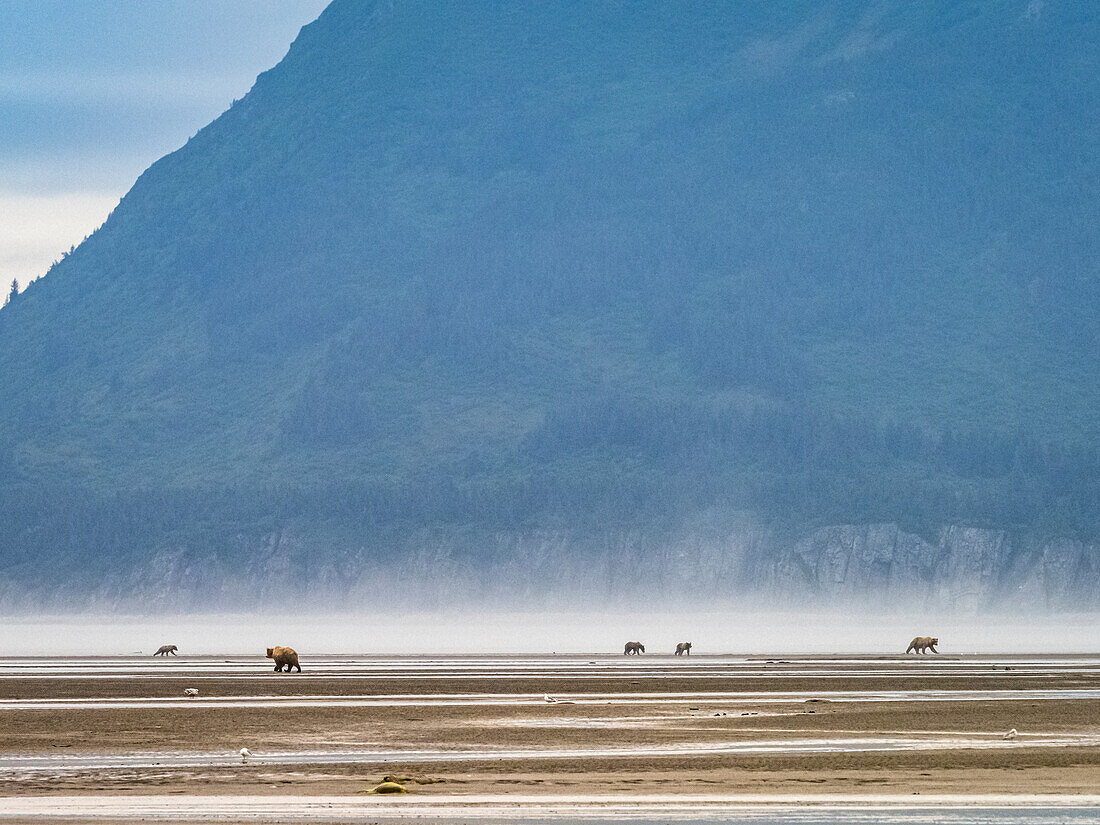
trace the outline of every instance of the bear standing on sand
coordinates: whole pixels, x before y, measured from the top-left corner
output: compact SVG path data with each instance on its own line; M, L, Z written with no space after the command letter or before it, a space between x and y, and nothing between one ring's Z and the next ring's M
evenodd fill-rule
M922 654L927 650L939 654L934 645L939 644L939 639L934 637L916 637L910 643L905 653L907 654L912 651Z
M266 657L275 660L275 665L274 670L277 672L282 672L285 665L288 674L295 667L300 674L301 668L298 659L298 654L294 649L287 647L280 647L276 647L267 649Z

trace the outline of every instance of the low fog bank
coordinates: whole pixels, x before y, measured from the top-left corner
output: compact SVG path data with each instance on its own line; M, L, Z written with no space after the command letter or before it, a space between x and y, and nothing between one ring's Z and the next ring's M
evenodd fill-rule
M263 614L301 610L330 614L575 613L599 608L610 614L630 614L642 604L659 613L817 613L839 615L1045 615L1100 613L1100 544L1030 538L987 529L947 526L932 538L909 533L894 524L852 524L818 528L806 534L776 532L743 514L723 511L703 514L679 526L645 526L645 513L634 527L518 531L444 528L334 536L311 530L283 530L204 546L136 549L118 561L108 547L71 548L61 557L17 553L0 560L0 615L86 615Z
M1054 653L1100 653L1100 614L1077 614L1052 618L903 615L880 616L809 613L658 613L640 611L615 613L464 613L313 616L259 615L197 615L170 617L20 617L0 619L0 647L6 656L150 654L163 644L178 644L181 654L261 654L271 645L294 645L305 658L310 654L620 654L625 640L641 640L650 654L670 654L678 641L693 641L695 654L773 654L828 653L883 655L903 653L910 639L918 635L939 636L941 654Z

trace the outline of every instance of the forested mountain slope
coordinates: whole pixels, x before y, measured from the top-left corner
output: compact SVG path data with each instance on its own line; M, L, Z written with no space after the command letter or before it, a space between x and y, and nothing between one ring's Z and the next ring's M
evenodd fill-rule
M173 597L183 605L308 586L340 602L382 566L421 599L574 591L583 584L614 598L619 565L649 569L648 582L675 590L678 566L708 571L715 600L748 589L831 595L837 575L807 561L817 535L872 536L843 578L856 598L883 596L904 567L935 602L960 530L984 530L980 599L993 602L1039 575L1048 606L1098 605L1100 561L1100 192L1100 9L1086 1L969 0L703 3L671 0L523 3L336 0L244 98L180 149L147 169L101 229L0 312L0 599L11 605L144 602ZM926 562L906 567L895 555L899 534L929 548ZM569 569L605 571L571 582Z

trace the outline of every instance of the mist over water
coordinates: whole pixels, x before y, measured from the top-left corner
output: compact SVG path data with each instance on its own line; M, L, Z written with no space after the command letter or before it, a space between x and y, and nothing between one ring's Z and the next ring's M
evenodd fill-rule
M940 654L1065 653L1100 653L1100 615L1079 614L1054 617L884 616L815 613L651 612L642 611L613 613L545 612L318 615L203 615L140 617L11 617L0 619L0 647L6 656L151 654L162 644L177 644L182 655L262 654L269 645L295 646L306 660L310 653L406 655L457 654L507 655L574 654L621 654L625 640L640 640L646 645L647 655L672 653L678 641L692 641L694 655L827 654L893 655L903 653L910 639L920 634L940 637Z

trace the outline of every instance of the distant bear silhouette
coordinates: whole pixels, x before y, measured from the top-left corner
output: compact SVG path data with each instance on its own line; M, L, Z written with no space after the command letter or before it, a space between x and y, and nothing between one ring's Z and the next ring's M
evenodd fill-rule
M162 655L166 656L170 654L173 655L178 655L177 652L178 649L176 645L162 645L152 656L158 656Z
M294 649L287 647L276 647L267 649L266 657L275 660L275 665L274 670L277 672L282 672L285 665L287 673L292 672L292 668L296 668L299 673L301 669L299 662L297 653Z
M930 637L915 637L910 643L906 651L907 654L912 651L922 654L929 648L931 652L939 654L934 645L939 643L938 638Z
M682 642L677 644L675 652L675 655L679 656L685 654L690 655L692 644L691 642Z
M626 643L624 650L624 655L638 655L645 652L645 648L643 644L639 642L634 641Z

